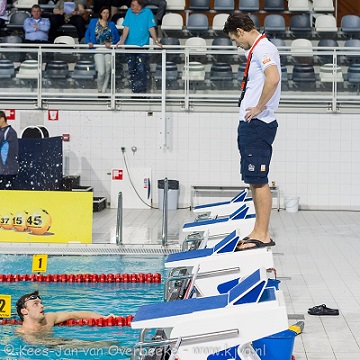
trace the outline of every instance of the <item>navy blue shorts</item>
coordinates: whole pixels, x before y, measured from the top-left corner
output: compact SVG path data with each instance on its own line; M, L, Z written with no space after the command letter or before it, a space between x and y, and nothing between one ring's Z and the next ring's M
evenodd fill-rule
M272 144L275 138L278 125L276 120L270 123L266 123L257 119L252 119L250 122L240 121L238 128L238 146L241 158L240 161L240 168L243 181L248 184L268 184L268 175L270 162L272 154Z

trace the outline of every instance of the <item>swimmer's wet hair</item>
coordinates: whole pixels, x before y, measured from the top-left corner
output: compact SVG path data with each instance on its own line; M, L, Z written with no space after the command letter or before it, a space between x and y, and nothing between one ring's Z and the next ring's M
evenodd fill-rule
M40 298L38 289L32 293L26 294L19 298L19 299L16 304L16 307L17 313L21 319L22 320L24 320L24 316L21 312L21 309L25 308L25 304L28 299L32 296L36 296Z

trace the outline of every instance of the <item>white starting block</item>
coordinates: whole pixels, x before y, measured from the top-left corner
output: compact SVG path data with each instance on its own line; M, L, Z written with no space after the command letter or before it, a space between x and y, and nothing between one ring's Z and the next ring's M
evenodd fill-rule
M206 213L209 217L220 216L228 216L241 207L245 204L249 209L249 213L255 213L254 204L252 198L247 196L248 194L248 189L245 189L230 200L231 201L213 203L196 206L193 208L193 212L197 214Z
M255 213L249 214L249 207L245 204L230 215L223 217L215 217L217 218L203 220L187 223L183 225L182 231L186 233L199 232L208 230L210 236L229 233L235 229L239 229L240 233L242 237L247 236L253 229L255 222Z
M239 239L238 231L235 230L225 237L214 246L196 250L182 252L169 255L165 263L165 268L188 268L191 274L197 273L194 286L201 297L214 295L227 291L230 287L237 284L239 279L250 274L261 267L270 268L274 267L273 255L270 247L235 252L235 249Z
M141 306L130 324L133 329L152 329L163 328L170 344L175 345L170 356L171 359L177 358L183 360L206 360L210 358L216 358L220 352L226 352L227 356L223 359L259 360L260 358L251 346L252 341L266 337L288 329L288 319L282 291L267 286L268 281L265 268L261 268L243 279L234 287L226 293L214 296L199 298L194 298ZM143 349L144 343L138 343L134 349ZM156 339L151 344L156 347Z

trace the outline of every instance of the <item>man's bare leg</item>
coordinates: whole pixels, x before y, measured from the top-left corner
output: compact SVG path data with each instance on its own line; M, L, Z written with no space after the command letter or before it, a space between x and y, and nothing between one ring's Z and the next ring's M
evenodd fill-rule
M267 184L256 185L254 184L250 184L250 188L252 193L253 200L255 208L256 219L253 231L248 235L248 238L258 240L265 243L269 243L270 241L269 226L271 209L272 207L272 197L269 185ZM254 244L247 244L241 245L241 240L237 248L239 250L254 247Z

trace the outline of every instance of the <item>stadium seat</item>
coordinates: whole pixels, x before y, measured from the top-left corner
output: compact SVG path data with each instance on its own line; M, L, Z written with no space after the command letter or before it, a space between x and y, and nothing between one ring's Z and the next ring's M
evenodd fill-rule
M293 83L295 88L299 89L300 90L314 90L316 87L316 77L313 65L309 64L296 64L293 69L292 78Z
M190 0L189 6L189 10L202 11L209 11L210 9L210 0Z
M218 62L211 64L210 75L210 80L213 86L218 89L231 89L233 86L233 76L232 69L231 65L227 63Z
M174 37L162 37L160 41L161 44L166 47L167 46L180 46L180 41L178 38ZM168 61L177 63L181 62L181 56L177 53L171 53L167 52L166 56L166 60ZM161 57L161 54L157 54L155 55ZM171 49L170 49L166 51L171 51ZM161 61L161 59L158 59L158 61Z
M10 30L17 30L18 32L22 32L24 31L23 26L25 19L30 18L31 16L31 14L27 11L15 11L9 15L9 22L6 26L7 29Z
M264 22L264 29L265 33L269 36L278 36L285 37L286 35L286 29L285 20L283 16L278 14L270 14L265 17Z
M283 91L285 91L289 89L289 87L288 80L289 82L287 67L285 65L281 65L281 87Z
M235 3L234 5L234 0L215 0L214 5L214 10L217 11L234 11Z
M291 58L292 56L293 63L306 64L313 64L314 62L313 46L311 41L307 39L301 39L296 39L292 41L291 46Z
M14 77L15 75L15 71L14 64L11 60L7 59L1 59L0 62L0 78L2 81L6 79L10 79Z
M347 80L352 87L359 93L360 85L360 64L356 63L357 64L352 64L348 67L347 74Z
M352 38L357 37L359 36L360 32L360 17L356 15L344 15L341 19L341 30L344 36Z
M345 62L350 63L360 63L360 55L352 54L348 54L349 52L353 52L358 53L358 51L360 47L360 39L349 39L345 41L344 45L345 51L346 49ZM354 48L350 50L349 48Z
M198 62L189 62L189 66L188 69L184 69L182 76L182 80L184 81L189 80L189 86L192 91L201 90L205 88L205 67L202 63Z
M207 44L205 39L200 37L192 37L185 40L185 45L186 47L190 47L189 52L190 50L190 61L198 61L202 63L206 62L207 48Z
M284 0L264 0L264 10L267 11L272 11L283 12L284 10Z
M228 13L218 13L220 14L216 14L213 18L212 26L212 30L215 31L222 32L224 27L225 22L226 22L229 15Z
M284 39L278 38L271 38L269 39L277 48L286 47L286 44ZM280 57L281 64L287 64L288 62L287 55L285 54L281 54ZM283 49L279 49L279 51L286 51Z
M186 30L190 32L193 36L194 35L208 34L209 28L208 16L202 13L193 13L189 15L187 23Z
M341 67L337 65L331 63L329 64L325 64L320 67L320 73L319 71L320 81L325 88L330 89L332 88L332 84L334 81L339 84L344 82L344 79Z
M36 60L26 60L20 64L19 70L17 74L16 75L17 83L20 82L20 84L29 87L32 91L36 89L37 85L37 81L39 76L39 68L38 61Z
M308 0L288 0L288 10L291 12L309 12L310 10L309 4Z
M258 31L260 31L260 22L258 16L254 14L250 13L251 14L248 14L250 18L251 18L255 25Z
M228 51L232 49L230 48L234 49L234 45L230 38L226 37L218 37L214 38L211 45L217 47L216 50L219 51L223 50ZM217 54L211 54L210 56L212 61L218 62L217 61L233 63L235 60L236 56L235 56L231 54L215 53Z
M65 79L69 77L69 69L68 64L64 61L56 60L54 60L46 64L45 73L45 78L50 79Z
M71 45L75 45L75 39L73 37L64 35L65 36L59 36L55 38L54 43L55 44L62 44Z
M76 63L74 67L74 70L71 77L76 80L94 80L94 79L96 75L95 63L93 61L89 61L81 60Z
M313 0L313 11L318 12L334 12L334 7L333 0Z
M259 10L259 0L239 0L239 9L240 11L249 12L258 12Z
M12 61L13 62L21 62L25 60L26 53L24 52L19 51L19 47L18 49L15 44L17 44L22 43L22 39L20 36L14 35L10 35L8 36L4 36L2 39L2 43L5 43L14 44L14 47L5 47L11 51L6 51L4 46L4 51L1 51L0 54L1 57Z
M180 14L176 13L166 13L163 18L162 20L162 24L160 26L162 31L168 36L170 33L176 36L182 35L183 31L184 24L184 20L182 16Z
M325 36L327 37L336 36L338 30L337 26L336 19L333 15L319 15L315 20L315 30L317 35L320 36Z
M166 64L166 88L169 89L176 90L180 87L177 81L178 79L178 71L177 66L175 63L167 61ZM160 63L156 65L155 76L154 75L155 82L157 89L161 88L162 82L162 64Z
M185 9L186 5L185 0L167 0L166 10L169 11L180 11Z
M290 20L290 24L289 29L292 34L297 37L302 37L306 36L306 37L310 36L312 32L312 28L310 20L310 16L306 14L303 14L299 15L293 15Z
M317 47L322 47L324 51L330 51L335 49L339 46L337 40L333 39L320 39L319 43L318 43ZM331 54L327 55L321 55L319 54L318 56L319 62L323 64L332 63L333 61L333 57ZM320 48L319 51L321 51Z

